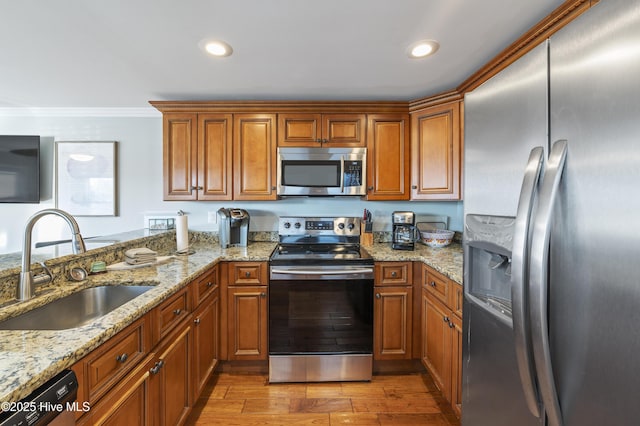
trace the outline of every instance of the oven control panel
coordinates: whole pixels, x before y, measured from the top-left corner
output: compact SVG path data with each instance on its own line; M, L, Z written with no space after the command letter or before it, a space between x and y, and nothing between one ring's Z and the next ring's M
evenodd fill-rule
M280 236L317 235L329 235L360 236L360 218L356 217L336 217L332 218L322 217L279 217L279 223L278 232Z

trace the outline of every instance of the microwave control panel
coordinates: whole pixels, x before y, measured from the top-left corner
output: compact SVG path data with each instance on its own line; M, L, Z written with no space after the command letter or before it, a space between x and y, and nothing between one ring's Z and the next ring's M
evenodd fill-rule
M358 160L352 161L344 161L344 174L343 178L345 187L356 187L362 185L362 161Z

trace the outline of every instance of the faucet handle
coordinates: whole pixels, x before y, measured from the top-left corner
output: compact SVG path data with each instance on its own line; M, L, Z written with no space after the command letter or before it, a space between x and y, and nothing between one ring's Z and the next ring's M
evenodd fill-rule
M53 277L53 275L50 269L46 266L44 262L39 262L39 263L42 267L44 269L44 273L43 274L35 275L33 278L33 283L36 284L42 284L47 283L52 281Z

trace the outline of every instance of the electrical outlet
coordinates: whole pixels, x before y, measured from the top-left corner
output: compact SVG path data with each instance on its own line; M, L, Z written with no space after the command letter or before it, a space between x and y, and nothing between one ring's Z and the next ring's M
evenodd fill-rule
M208 223L213 223L213 224L217 223L217 212L213 211L209 211L211 212L208 212Z

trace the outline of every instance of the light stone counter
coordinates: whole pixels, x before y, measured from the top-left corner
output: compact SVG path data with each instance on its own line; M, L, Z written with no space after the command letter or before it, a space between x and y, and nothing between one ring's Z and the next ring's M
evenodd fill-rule
M366 247L366 249L376 261L418 261L422 262L456 282L462 285L463 277L463 254L462 245L458 243L453 243L449 246L441 248L432 248L420 243L416 243L415 250L411 251L401 250L393 250L390 243L377 243L370 247Z
M0 331L0 402L18 401L59 372L72 365L101 344L217 263L223 261L267 261L276 244L275 242L251 242L247 248L222 249L212 241L201 237L192 242L195 253L188 256L178 256L163 264L122 271L111 271L102 274L90 275L88 280L78 283L64 280L28 302L6 304L0 308L0 319L10 317L83 288L104 285L152 285L156 287L88 325L74 329L54 331ZM366 249L376 261L421 261L457 282L462 283L462 250L460 245L455 243L446 248L434 249L418 244L415 251L402 251L392 250L389 243L378 243ZM175 247L175 232L166 236L137 239L134 246L153 245L160 255L171 254L169 247ZM92 256L99 259L100 255L97 249ZM120 247L118 254L125 248Z

